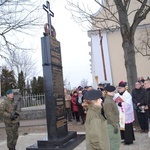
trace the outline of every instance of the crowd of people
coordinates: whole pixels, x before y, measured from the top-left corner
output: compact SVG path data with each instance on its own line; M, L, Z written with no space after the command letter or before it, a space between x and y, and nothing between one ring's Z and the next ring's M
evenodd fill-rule
M88 91L94 88L91 87L93 86L87 86L83 88L80 85L76 90L72 90L69 94L69 90L68 92L67 89L64 89L65 100L66 108L66 112L68 121L71 122L72 120L76 120L77 123L83 124L85 123L86 109L87 111L86 103L84 103L84 99L83 95Z
M68 121L75 119L77 123L85 124L86 134L86 146L87 150L95 149L112 150L119 150L120 144L121 142L127 145L133 144L135 139L133 127L133 123L135 119L134 110L136 111L138 121L141 129L140 132L143 133L148 133L149 129L149 123L148 119L150 115L150 79L144 79L142 78L135 83L135 87L130 94L127 88L127 82L121 81L116 88L109 84L99 84L97 89L93 89L92 86L88 86L84 87L84 88L80 86L69 94L65 88L65 93L66 109ZM69 105L67 104L69 101Z
M137 117L141 130L140 132L142 133L146 132L146 134L149 130L149 124L148 119L150 116L150 79L148 79L144 80L143 78L139 80L135 83L135 87L132 91L132 99L134 108L136 111Z
M122 81L118 84L117 88L109 84L99 84L97 89L95 89L91 86L82 87L80 86L75 90L70 93L65 88L64 91L65 101L66 113L68 121L74 120L78 123L85 125L86 137L86 150L119 150L121 141L127 145L133 144L135 139L133 127L133 123L135 119L134 114L134 109L135 109L137 116L138 121L141 129L140 132L143 133L148 133L149 129L150 105L150 80L149 78L145 80L143 78L136 81L135 87L130 94L127 89L127 82ZM13 92L10 88L6 93L7 96L6 100L1 103L0 108L0 114L3 115L7 137L7 147L11 150L15 150L16 145L18 137L19 119L19 113L16 108L17 108L17 103L15 103L14 98Z

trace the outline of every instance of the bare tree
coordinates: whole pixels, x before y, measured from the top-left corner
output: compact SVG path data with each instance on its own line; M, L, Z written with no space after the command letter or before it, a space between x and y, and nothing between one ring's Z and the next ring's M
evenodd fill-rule
M42 15L40 10L42 9L41 0L40 1L30 0L1 0L0 3L0 53L1 51L0 55L2 58L6 58L11 52L18 49L18 50L22 50L28 49L27 47L25 48L21 46L22 41L23 42L21 37L25 35L24 34L28 35L32 35L34 30L36 29L40 26L44 24L43 21ZM30 28L30 32L29 30Z
M71 1L68 0L68 5L69 9L71 12L73 17L76 22L81 23L87 21L92 25L93 29L97 29L101 30L112 31L119 29L121 34L122 40L122 45L124 52L125 67L126 67L128 85L129 87L129 91L131 91L132 90L137 79L137 72L135 60L135 46L134 48L135 43L135 39L134 38L135 32L138 26L142 21L146 19L147 16L150 11L150 4L149 0L108 0L102 1L98 0L94 0L101 9L98 15L93 15L89 8L88 11L89 9L88 13L84 6L81 8L79 4L75 4ZM137 3L138 3L138 7L133 10L130 10L130 5L133 1ZM134 16L132 21L130 23L129 18L130 14Z
M140 36L139 38L138 36L137 43L135 46L136 52L141 54L143 56L148 56L150 60L150 29L149 31L147 27L145 27L145 32L141 31Z
M36 75L34 74L38 74L36 65L36 61L34 60L33 60L32 56L28 53L26 52L28 51L22 51L18 52L14 51L10 54L12 55L9 55L9 58L4 61L6 61L6 65L8 66L10 70L14 70L15 75L16 79L18 78L18 74L22 71L24 75L25 80L30 79L34 76Z

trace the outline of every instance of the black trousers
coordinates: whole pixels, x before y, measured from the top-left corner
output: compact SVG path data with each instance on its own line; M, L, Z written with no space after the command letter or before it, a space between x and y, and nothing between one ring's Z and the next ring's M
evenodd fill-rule
M74 113L76 121L77 122L79 122L80 121L79 114L76 110Z
M80 118L81 116L82 122L83 125L85 122L86 115L85 115L82 105L79 105L78 107L79 111L78 112Z
M68 122L69 120L70 122L72 118L71 113L71 108L66 108L66 113Z
M146 110L145 113L143 113L136 111L139 124L142 130L148 130L149 129L148 124L148 110Z

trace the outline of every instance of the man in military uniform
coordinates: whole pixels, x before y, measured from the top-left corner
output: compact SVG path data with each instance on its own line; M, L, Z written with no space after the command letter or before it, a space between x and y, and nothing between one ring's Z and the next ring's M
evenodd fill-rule
M6 93L7 97L6 100L2 102L0 106L0 110L3 116L3 121L4 119L5 126L7 137L7 146L9 149L10 150L16 150L15 147L17 142L18 136L19 119L20 118L18 113L17 110L17 105L19 104L15 103L14 98L13 92L10 88L9 91L8 89Z

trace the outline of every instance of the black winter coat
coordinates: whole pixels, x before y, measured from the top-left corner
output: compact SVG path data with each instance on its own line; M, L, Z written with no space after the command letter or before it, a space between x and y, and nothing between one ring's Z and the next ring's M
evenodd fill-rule
M137 105L137 103L140 103L140 105L146 105L146 101L145 98L146 94L146 90L143 88L139 88L141 89L133 89L132 92L132 100L135 105Z

